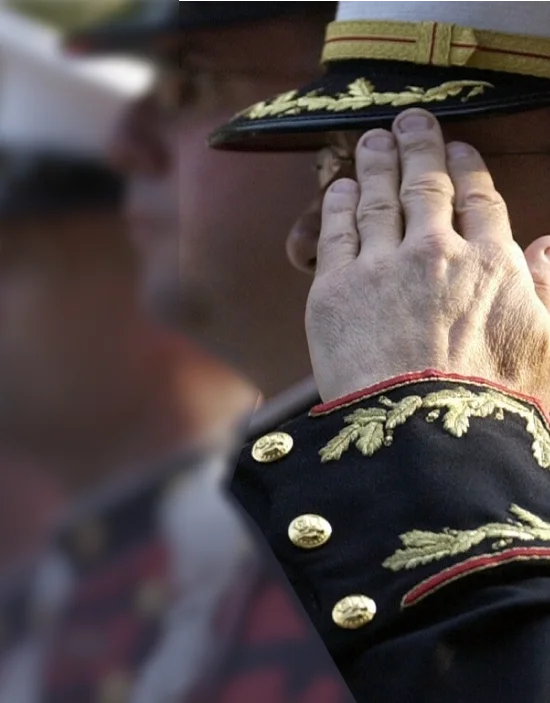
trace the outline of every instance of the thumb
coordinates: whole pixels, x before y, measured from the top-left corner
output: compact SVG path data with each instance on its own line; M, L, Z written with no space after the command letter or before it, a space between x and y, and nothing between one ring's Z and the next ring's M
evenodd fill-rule
M359 200L359 185L351 179L341 179L334 182L327 191L323 201L321 230L318 244L316 276L332 270L338 269L356 259L359 252L360 240L356 220L356 212Z
M524 253L527 264L534 282L536 291L539 298L550 313L550 236L543 236L531 243Z

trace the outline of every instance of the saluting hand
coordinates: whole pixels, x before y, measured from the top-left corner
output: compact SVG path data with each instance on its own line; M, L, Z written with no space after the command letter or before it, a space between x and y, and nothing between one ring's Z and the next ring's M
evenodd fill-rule
M403 373L431 368L486 379L541 399L550 406L550 315L543 301L550 301L545 247L550 246L546 238L531 246L525 255L514 241L506 208L479 153L466 143L445 144L437 119L425 111L413 108L398 116L391 132L379 129L368 131L358 143L356 155L357 182L346 178L335 182L325 195L316 273L308 301L306 323L314 372L322 398L327 401Z

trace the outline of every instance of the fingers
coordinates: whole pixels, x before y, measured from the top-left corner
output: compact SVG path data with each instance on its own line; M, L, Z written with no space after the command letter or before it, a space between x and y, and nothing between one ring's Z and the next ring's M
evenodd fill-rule
M512 233L506 205L494 186L492 178L480 154L470 145L458 141L447 145L447 159L448 169L455 189L455 199L456 229L466 239L472 241L503 241L512 239Z
M406 223L405 240L418 240L425 237L444 236L453 236L453 209L454 189L447 171L445 147L443 137L437 120L425 110L411 109L402 113L393 123L393 132L397 142L401 164L401 180L400 199Z
M550 313L550 236L544 236L531 243L525 252L525 258L531 273L537 294L539 298Z
M381 129L370 130L361 138L356 151L356 168L360 189L352 180L343 179L335 183L325 197L322 233L319 248L318 270L323 271L332 266L340 266L363 254L368 257L376 250L383 253L396 248L403 238L405 227L405 241L414 242L462 237L467 240L500 242L513 240L506 204L495 188L490 175L479 153L467 144L456 142L446 147L438 120L428 112L420 109L409 109L400 114L393 124L392 133ZM351 211L352 203L356 204L356 214Z
M395 249L402 239L403 229L401 210L399 199L399 158L395 139L390 131L375 129L367 132L359 142L356 152L356 171L361 190L361 195L357 209L357 223L361 245L361 252L368 256L374 249Z
M359 199L359 185L351 179L340 179L332 184L326 193L323 201L321 230L318 244L316 277L329 271L338 269L355 260L359 252L360 243L356 220L356 215Z

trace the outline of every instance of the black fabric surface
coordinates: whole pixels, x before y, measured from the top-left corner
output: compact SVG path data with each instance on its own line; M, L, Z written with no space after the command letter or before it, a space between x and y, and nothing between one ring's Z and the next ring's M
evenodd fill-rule
M429 423L423 408L395 429L393 442L368 457L352 446L336 461L322 463L318 451L345 427L345 419L356 409L380 408L379 394L317 418L304 415L281 428L294 438L294 448L287 456L271 464L256 463L248 446L242 453L231 490L265 535L358 702L405 700L409 703L462 703L469 700L478 703L547 703L550 698L550 561L526 550L525 557L466 574L406 608L401 607L402 598L425 579L435 577L469 559L486 554L492 559L509 549L548 549L548 539L528 541L512 539L505 546L486 538L462 552L395 572L383 567L383 561L403 546L399 536L416 529L441 534L447 529L466 531L496 523L510 524L512 503L550 522L550 472L534 459L532 434L526 431L526 418L512 412L470 418L467 432L459 438L444 430L442 417ZM295 547L286 535L290 521L304 513L320 514L331 523L334 532L327 544L312 551ZM371 623L357 630L343 630L334 624L330 614L335 603L349 594L365 594L377 602L377 614ZM383 392L392 402L408 396L466 388L477 394L485 388L461 382L429 379ZM538 411L525 404L527 411L540 419Z

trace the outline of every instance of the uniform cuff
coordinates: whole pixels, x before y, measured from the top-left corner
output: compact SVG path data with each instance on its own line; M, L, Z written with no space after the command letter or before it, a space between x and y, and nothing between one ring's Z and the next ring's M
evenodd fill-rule
M369 399L372 396L424 381L441 381L462 382L473 385L488 387L514 397L523 402L527 402L536 406L541 413L546 414L539 400L532 396L516 392L506 386L492 382L480 377L472 376L464 376L459 374L442 372L435 369L427 369L422 371L407 373L395 376L365 388L324 403L314 405L309 414L313 417L331 413Z

